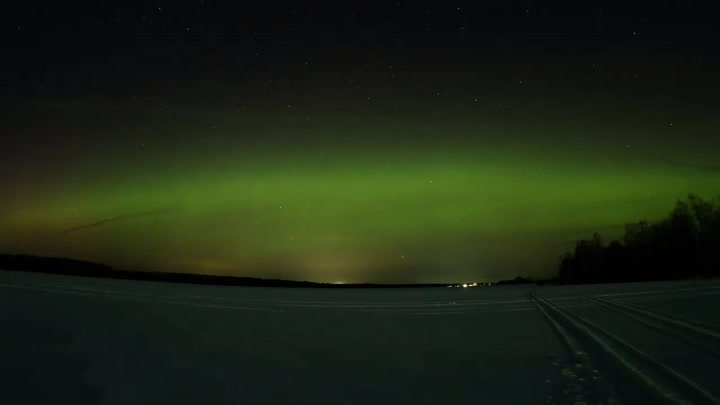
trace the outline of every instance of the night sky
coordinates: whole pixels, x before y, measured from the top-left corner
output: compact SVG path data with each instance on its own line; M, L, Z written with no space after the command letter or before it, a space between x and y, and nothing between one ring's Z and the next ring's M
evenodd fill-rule
M706 198L720 194L720 43L716 12L698 1L574 2L509 1L264 2L174 1L27 1L3 6L0 144L0 251L89 259L128 269L191 272L341 282L426 282L477 281L552 274L558 257L578 239L599 231L607 240L621 235L625 222L659 219L690 191Z

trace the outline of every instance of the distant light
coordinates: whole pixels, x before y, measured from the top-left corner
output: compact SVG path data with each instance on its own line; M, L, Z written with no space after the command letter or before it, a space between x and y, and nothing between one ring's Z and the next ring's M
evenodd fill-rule
M466 284L465 282L462 286L464 287L462 288L467 288L468 286L467 282Z

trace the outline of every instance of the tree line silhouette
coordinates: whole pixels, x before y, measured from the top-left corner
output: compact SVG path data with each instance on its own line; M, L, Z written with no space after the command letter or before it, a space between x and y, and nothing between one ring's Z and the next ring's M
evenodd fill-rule
M707 277L720 276L720 197L709 201L692 194L685 200L678 201L673 209L667 217L657 222L651 223L644 221L626 224L622 242L616 240L605 246L599 234L595 233L591 239L577 241L574 250L565 254L560 260L558 267L558 281L562 283L590 283L636 281L663 280L696 277Z
M87 277L121 279L163 282L241 286L276 287L327 288L345 289L358 288L398 288L421 287L445 287L447 284L414 284L392 283L381 284L373 283L358 283L338 284L307 281L235 276L166 272L134 271L116 269L107 265L88 261L65 258L47 257L17 254L0 254L0 270L5 270L78 276Z

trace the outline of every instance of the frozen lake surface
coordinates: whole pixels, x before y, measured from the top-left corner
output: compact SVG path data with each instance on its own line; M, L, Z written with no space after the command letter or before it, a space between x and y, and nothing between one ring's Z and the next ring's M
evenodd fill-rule
M212 286L101 279L0 271L0 404L64 403L81 404L467 404L680 403L713 403L720 394L720 315L720 281L714 280L557 287L511 286L484 288L353 289L300 289Z

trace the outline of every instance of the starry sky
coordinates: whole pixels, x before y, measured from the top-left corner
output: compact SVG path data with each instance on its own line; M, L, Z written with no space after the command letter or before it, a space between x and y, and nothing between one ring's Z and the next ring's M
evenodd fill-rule
M498 1L274 2L167 1L18 2L2 12L3 63L0 67L0 251L89 259L128 269L266 277L329 282L455 282L553 274L558 257L578 239L599 231L607 240L621 235L625 222L663 217L678 199L691 192L707 198L720 193L720 37L712 8L701 2Z

